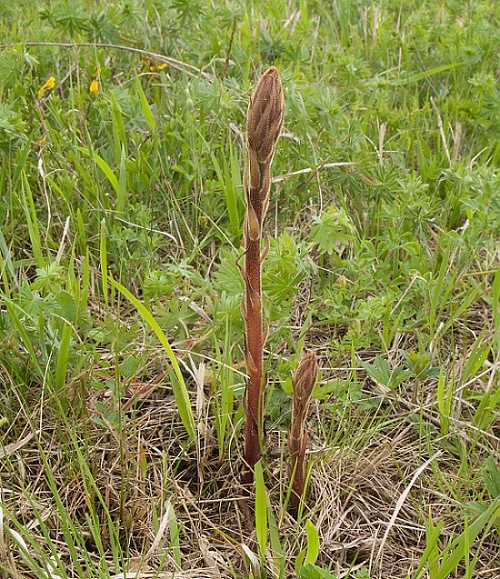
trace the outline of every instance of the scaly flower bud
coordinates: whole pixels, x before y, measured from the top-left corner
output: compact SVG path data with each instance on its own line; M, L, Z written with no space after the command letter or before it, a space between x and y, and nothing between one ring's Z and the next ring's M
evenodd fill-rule
M259 163L270 162L283 125L284 107L283 91L279 73L276 67L272 66L262 76L251 99L248 111L247 138L248 148L256 152Z
M294 402L298 413L302 415L307 412L310 400L318 375L318 364L316 354L311 350L306 353L300 361L297 368L293 379L294 397Z

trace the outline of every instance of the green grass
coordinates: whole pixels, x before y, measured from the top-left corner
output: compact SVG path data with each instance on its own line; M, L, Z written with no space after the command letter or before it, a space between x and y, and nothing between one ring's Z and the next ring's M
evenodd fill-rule
M491 0L448 1L303 1L221 2L170 0L21 2L0 6L0 574L5 578L143 577L238 577L467 578L498 575L500 515L500 371L500 94L498 85L500 4ZM239 483L245 382L241 277L236 263L242 252L244 133L247 102L260 74L273 63L281 73L286 103L285 124L273 163L273 183L266 227L270 250L263 264L264 309L270 327L265 361L269 383L266 410L267 451L259 465L256 494L242 503ZM289 518L286 439L291 407L291 376L304 350L318 354L321 372L309 416L309 502L298 521ZM37 98L40 89L52 75L56 84Z

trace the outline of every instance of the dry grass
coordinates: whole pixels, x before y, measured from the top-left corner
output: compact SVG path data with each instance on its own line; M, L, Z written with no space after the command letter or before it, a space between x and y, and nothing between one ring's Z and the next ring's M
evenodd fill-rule
M71 424L75 439L57 421L57 413L42 400L30 410L20 409L18 419L27 425L17 440L11 440L6 432L1 465L2 502L7 510L26 527L41 547L48 542L39 529L42 519L60 558L67 566L69 576L78 576L61 527L61 507L84 536L86 549L98 569L100 555L87 522L92 511L100 517L103 548L110 558L108 565L115 577L231 578L248 576L249 571L241 545L256 551L251 498L244 505L241 499L247 493L238 481L243 461L237 451L221 465L210 417L210 399L206 390L200 408L205 419L199 425L201 461L192 450L183 448L182 431L173 397L164 381L134 405L128 400L120 437L115 427L104 428L91 420L100 415L95 394L86 400L86 422ZM353 408L328 414L316 403L310 421L309 454L311 465L309 518L319 531L322 546L319 563L343 577L357 568L369 567L371 578L398 579L413 575L426 545L425 522L431 512L434 523L443 521L442 541L461 532L464 512L456 497L468 487L473 500L473 487L481 482L462 480L460 448L478 461L487 453L499 450L498 423L488 438L476 441L457 415L454 432L443 439L438 430L439 422L426 405L428 383L421 386L422 404L412 405L410 392L395 395L367 414ZM280 526L280 538L288 557L287 576L294 576L293 558L305 544L305 535L286 512L283 502L288 487L280 449L284 446L285 432L275 428L268 433L268 487L272 506ZM3 577L33 577L18 550L2 531ZM498 541L492 534L480 545L475 577L493 577L498 570ZM179 539L183 571L177 568L171 549L168 525L162 524L167 500L173 507L180 530ZM128 541L129 560L118 568L111 558L112 542L106 531L109 516L119 527L118 538ZM47 473L49 466L63 504L57 505ZM76 442L91 471L83 474L74 446ZM89 495L89 477L93 478L97 492ZM326 432L333 444L325 446ZM11 524L4 515L3 526ZM325 371L330 361L323 360ZM68 443L61 448L61 438Z
M496 393L500 374L498 241L500 196L498 130L498 9L485 0L463 3L335 2L336 10L321 2L212 3L214 9L198 15L199 2L173 2L161 13L154 2L107 3L104 20L128 42L156 50L91 42L94 7L86 1L66 3L70 19L58 8L45 20L37 3L10 3L0 24L3 42L16 42L1 53L2 119L0 153L2 180L0 262L0 579L295 578L295 562L308 546L307 521L319 532L318 568L353 579L413 579L429 542L429 526L442 525L435 556L500 500L484 481L488 461L500 464L500 418ZM237 308L240 277L234 263L241 234L254 241L254 271L260 274L262 222L269 203L277 243L289 235L291 258L269 243L280 293L264 303L272 313L266 361L258 370L269 377L263 469L270 507L277 523L284 573L276 572L278 553L259 555L253 494L241 482L245 463L243 409L244 332ZM298 522L288 512L291 494L286 453L289 407L284 380L291 377L297 350L313 350L319 360L322 397L314 395L307 418L307 508ZM273 139L257 147L254 134L246 176L237 174L243 153L239 148L251 74L274 64L281 70L287 105L283 138L277 150L275 179L269 174L270 155L281 128L281 111L275 120ZM136 311L128 311L111 280L119 280L148 308L170 340L185 377L196 422L196 444L188 438L169 379L170 361ZM500 578L499 520L473 540L467 557L449 575L452 579ZM445 393L452 391L449 407L441 414L437 374L405 379L389 388L366 371L380 359L392 369L405 369L403 355L417 353L446 378ZM226 431L218 432L223 386L231 392ZM251 425L260 439L262 401L257 387ZM253 303L260 351L264 341L260 295ZM58 78L53 91L36 100L37 90L52 74ZM301 263L307 273L281 281L280 272ZM478 407L495 402L483 430ZM256 206L241 228L245 198ZM99 79L100 94L91 95L89 82ZM436 579L428 565L418 579ZM270 128L254 118L254 133ZM477 366L467 375L468 362L476 356ZM246 289L260 290L260 279L248 284Z

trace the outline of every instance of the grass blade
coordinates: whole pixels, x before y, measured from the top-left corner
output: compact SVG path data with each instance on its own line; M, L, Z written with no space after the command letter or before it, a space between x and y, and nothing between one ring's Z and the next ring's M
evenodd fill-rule
M281 579L285 577L286 561L286 555L280 540L279 528L274 514L270 500L268 498L267 505L269 535L272 558L276 575Z
M145 94L139 79L137 76L136 81L136 88L139 95L143 113L150 130L154 132L156 129L156 122Z
M497 271L493 282L492 289L492 305L494 325L496 330L497 344L500 345L500 266Z
M68 322L64 322L61 335L58 354L57 354L54 378L54 387L57 394L65 386L67 371L70 349L70 342L72 330L71 326Z
M100 263L102 279L102 283L101 285L104 298L104 302L107 309L109 304L108 287L108 264L107 255L106 232L106 226L105 219L102 219L101 223L100 240Z
M428 524L426 527L426 547L422 555L418 566L415 572L415 579L418 579L428 561L432 561L429 564L429 575L430 579L435 577L437 570L437 556L439 552L437 545L442 530L444 526L443 521L439 521L435 528L431 517L429 519Z
M443 555L443 560L440 569L435 578L436 579L447 579L470 550L472 544L481 532L487 533L491 527L497 523L500 518L500 495L490 505L469 527L447 546Z
M255 464L254 474L255 480L255 525L257 540L259 546L261 559L265 556L267 545L267 495L264 482L261 460Z
M130 291L117 281L109 277L110 284L130 301L138 311L141 316L154 332L162 345L171 363L176 379L172 381L172 387L181 419L188 435L190 442L196 442L196 425L187 387L176 357L163 331L157 322L148 310Z
M122 148L121 155L119 175L118 184L116 204L116 211L121 214L124 211L126 203L127 187L127 176L126 157L125 150L126 149Z
M406 86L412 84L429 77L446 71L452 70L458 67L464 66L467 62L459 62L440 66L429 70L406 76L405 78L401 78L389 81L389 86Z
M47 265L43 256L41 238L39 229L36 209L29 181L25 172L22 170L22 191L24 199L24 203L23 203L26 221L28 228L29 235L33 250L33 255L37 265L42 268Z
M179 538L179 528L175 514L175 512L172 506L170 501L167 501L166 508L166 515L168 518L169 529L171 542L170 545L174 560L179 570L181 569L181 554Z
M95 152L83 147L78 147L78 150L86 156L90 157L98 166L104 174L110 183L118 198L120 190L119 182L113 171L107 162L96 153ZM121 153L120 151L119 162L121 161Z
M307 537L307 549L304 561L305 565L312 564L316 562L319 555L320 545L319 539L319 535L317 530L313 523L308 519L306 522L305 526Z

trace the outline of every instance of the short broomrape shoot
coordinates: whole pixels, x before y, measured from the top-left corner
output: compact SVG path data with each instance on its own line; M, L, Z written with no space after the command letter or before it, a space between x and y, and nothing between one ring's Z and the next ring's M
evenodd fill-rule
M271 66L262 76L250 101L247 119L247 147L248 159L244 176L244 185L247 207L244 223L245 264L241 271L245 284L245 295L242 302L242 312L246 328L246 363L248 376L245 409L246 418L245 433L245 456L246 466L243 476L243 484L249 484L253 478L253 468L260 458L263 433L264 393L266 381L263 371L263 351L265 340L262 311L261 278L261 264L263 260L261 253L261 245L263 222L268 208L271 179L270 169L277 141L283 125L284 103L282 86L278 70Z
M307 440L307 433L304 428L312 394L318 375L318 365L316 356L313 351L308 351L300 361L293 379L293 392L292 417L288 441L290 456L290 474L291 484L290 509L291 515L297 518L301 500L305 499L304 493L306 476L305 459Z

